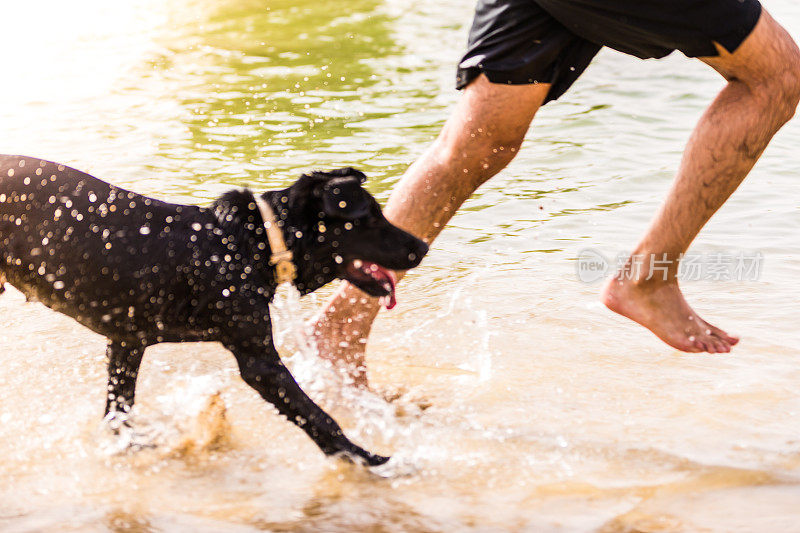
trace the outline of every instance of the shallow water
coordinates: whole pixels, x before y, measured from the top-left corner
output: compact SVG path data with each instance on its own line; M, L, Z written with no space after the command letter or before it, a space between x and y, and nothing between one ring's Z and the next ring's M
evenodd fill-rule
M158 446L122 453L101 426L105 372L103 339L11 290L0 298L0 531L353 531L527 530L534 531L800 531L800 336L798 332L800 255L797 186L800 121L780 132L751 177L712 221L691 249L709 261L718 254L763 254L763 268L757 279L688 281L684 288L700 313L743 337L730 356L682 355L666 347L644 330L606 311L597 301L598 285L579 281L575 265L589 247L611 260L634 245L669 185L691 126L722 83L708 68L679 56L646 62L604 51L565 98L542 109L515 163L481 189L442 235L423 264L403 282L398 309L380 316L368 351L371 380L378 391L402 396L394 404L337 390L295 349L289 300L278 301L280 347L310 389L360 444L397 456L397 465L380 477L324 458L302 433L279 417L238 379L233 358L217 345L165 345L149 350L139 378L136 439ZM192 0L115 3L79 0L68 3L33 1L6 8L0 40L4 81L0 90L0 151L54 159L145 194L202 204L233 185L272 188L288 184L303 170L353 165L369 173L369 188L383 201L405 168L435 136L455 99L453 66L463 48L472 2L372 0L308 1ZM800 6L792 0L765 0L765 5L795 35L800 35ZM329 289L301 303L306 316L321 303Z

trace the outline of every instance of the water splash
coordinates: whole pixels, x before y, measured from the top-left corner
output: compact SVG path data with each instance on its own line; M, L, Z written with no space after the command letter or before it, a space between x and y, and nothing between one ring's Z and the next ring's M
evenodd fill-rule
M489 381L493 373L492 366L493 362L490 347L490 341L493 334L490 330L487 311L476 307L471 296L473 287L481 280L483 274L492 270L494 266L490 265L467 276L461 284L453 290L447 307L430 318L421 322L415 327L408 329L403 337L405 342L410 342L421 333L433 329L441 320L455 315L457 311L472 313L475 326L474 330L479 336L479 345L475 353L475 359L471 362L466 362L458 368L476 374L478 383L485 383ZM468 315L463 320L469 320Z
M351 377L329 361L321 357L301 307L299 292L293 287L285 285L278 289L271 307L275 342L284 354L283 359L304 391L326 410L347 409L347 417L353 421L344 428L349 437L370 448L370 443L377 442L388 444L392 450L392 458L387 464L377 468L372 468L371 472L382 477L410 476L432 462L456 460L448 446L442 446L442 437L436 409L423 410L413 399L404 395L390 402L370 390L355 387ZM475 359L465 364L465 369L477 375L477 384L489 381L492 375L492 360L488 312L473 305L470 289L482 278L478 272L470 276L454 291L447 308L432 318L407 331L404 338L413 336L433 322L467 309L480 337ZM497 438L495 432L484 427L464 411L461 418L448 415L449 423L480 434L487 438Z
M182 377L155 398L158 408L157 413L150 413L145 417L138 416L136 406L130 413L114 412L106 416L96 430L101 453L107 456L114 456L149 449L157 449L159 456L199 457L210 451L224 447L230 437L230 427L226 415L226 406L221 393L224 383L219 377L212 375Z
M485 383L491 378L492 372L492 356L489 345L489 340L491 333L488 324L488 315L487 311L482 309L475 312L477 316L476 322L478 331L483 333L480 339L480 348L477 353L477 365L478 379L480 383Z
M423 456L422 450L416 445L423 436L423 423L419 418L423 411L415 403L398 400L394 405L370 390L355 387L349 375L321 357L302 312L299 293L294 287L284 286L277 291L271 307L276 342L288 353L283 359L304 391L326 410L346 408L353 419L354 426L345 428L345 432L360 443L382 442L394 444L395 449L389 462L370 471L382 477L393 477L412 474L420 467L420 461Z
M394 406L376 394L366 389L354 387L352 378L321 357L304 317L300 304L300 295L296 288L286 285L278 289L271 307L276 339L289 354L284 356L284 360L290 368L295 378L307 393L323 404L345 405L357 412L362 429L368 434L375 429L379 429L386 434L396 433L398 429Z

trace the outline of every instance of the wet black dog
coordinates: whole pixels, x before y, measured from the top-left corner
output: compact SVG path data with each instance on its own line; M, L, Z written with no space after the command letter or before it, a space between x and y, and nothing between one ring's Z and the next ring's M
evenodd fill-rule
M127 412L133 404L136 377L145 347L163 342L219 341L236 356L242 378L310 437L327 455L338 454L376 466L389 458L371 454L349 441L336 423L303 392L282 363L272 341L269 307L277 284L259 199L248 190L233 190L222 195L210 207L170 204L115 187L84 173L59 164L21 156L0 156L0 289L3 276L31 299L38 300L108 338L109 380L106 413ZM289 188L259 195L271 209L297 270L295 284L303 295L337 278L347 279L368 294L393 299L394 279L388 269L403 270L417 266L428 249L422 241L390 224L383 216L378 203L361 186L365 178L361 172L347 168L304 175Z

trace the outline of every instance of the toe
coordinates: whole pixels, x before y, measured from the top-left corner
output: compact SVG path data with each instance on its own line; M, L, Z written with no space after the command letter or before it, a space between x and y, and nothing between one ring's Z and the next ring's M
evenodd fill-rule
M731 343L725 338L720 338L718 337L715 339L719 347L718 353L729 353L731 350Z
M710 353L728 353L729 349L726 343L721 339L717 337L712 337L709 342L709 344L713 344L714 348L714 352Z
M723 341L729 347L734 345L738 343L739 339L737 337L729 335L724 331L714 326L708 325L708 327L713 335L714 335Z
M734 346L738 343L740 339L738 337L729 335L726 334L726 339L730 346Z

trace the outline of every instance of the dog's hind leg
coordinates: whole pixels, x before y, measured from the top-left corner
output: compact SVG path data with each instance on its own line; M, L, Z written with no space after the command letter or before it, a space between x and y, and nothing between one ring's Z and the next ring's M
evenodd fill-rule
M350 461L363 461L370 466L376 466L387 462L389 458L372 454L350 442L337 423L305 394L280 360L271 340L247 343L245 347L240 344L225 344L236 356L242 378L267 401L273 404L280 413L303 430L321 449L327 455L341 455Z
M6 289L5 288L6 279L4 274L0 271L0 294L4 293Z
M108 365L108 390L105 414L117 412L129 413L134 403L136 381L145 346L135 341L127 341L109 340L107 347Z

